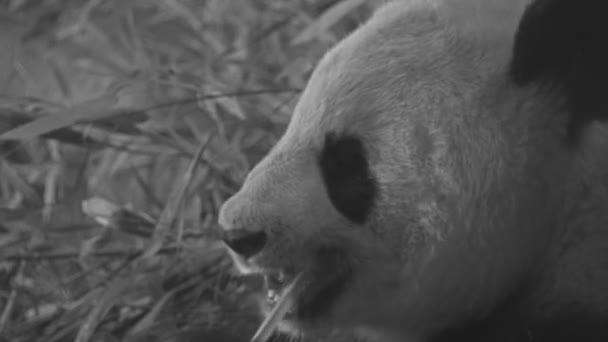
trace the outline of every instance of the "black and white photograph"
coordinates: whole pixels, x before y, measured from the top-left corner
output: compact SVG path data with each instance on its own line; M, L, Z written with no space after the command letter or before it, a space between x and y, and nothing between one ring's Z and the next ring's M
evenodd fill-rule
M608 342L608 0L0 0L0 342Z

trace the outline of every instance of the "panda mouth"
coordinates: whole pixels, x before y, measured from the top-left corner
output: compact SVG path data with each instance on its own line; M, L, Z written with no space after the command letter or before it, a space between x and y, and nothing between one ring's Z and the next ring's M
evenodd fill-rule
M311 323L327 315L336 301L348 286L352 277L352 268L344 254L340 250L323 248L317 252L311 264L299 272L291 270L283 270L267 273L264 277L267 306L274 308L260 329L266 325L271 326L264 329L274 329L279 322L284 321L295 323Z
M314 268L300 273L281 271L268 274L265 277L265 283L267 303L273 306L277 304L286 287L293 283L298 274L302 274L300 283L295 291L291 296L295 299L293 308L288 313L287 318L297 320L311 320L327 314L332 305L339 296L345 289L351 277L352 273L351 268L337 257L325 255L322 261L317 263Z

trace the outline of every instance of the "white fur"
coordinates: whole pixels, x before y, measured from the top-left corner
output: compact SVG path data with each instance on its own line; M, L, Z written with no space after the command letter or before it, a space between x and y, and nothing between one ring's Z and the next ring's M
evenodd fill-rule
M608 306L608 203L606 188L608 165L598 162L608 151L606 128L592 125L579 152L568 151L561 145L568 113L560 109L561 100L542 88L514 86L507 77L514 34L526 1L499 0L395 1L381 8L370 21L327 53L310 79L284 137L260 165L253 170L241 190L222 209L223 226L246 226L270 231L271 243L250 262L262 268L307 264L312 248L331 240L351 247L356 277L322 324L303 328L321 330L337 327L369 327L397 336L423 341L425 337L461 319L476 317L491 309L510 289L536 276L526 307L531 315L540 315L572 302L606 311ZM362 137L379 190L373 214L363 228L350 223L335 210L328 199L315 161L326 133L346 131ZM265 210L251 210L263 205Z

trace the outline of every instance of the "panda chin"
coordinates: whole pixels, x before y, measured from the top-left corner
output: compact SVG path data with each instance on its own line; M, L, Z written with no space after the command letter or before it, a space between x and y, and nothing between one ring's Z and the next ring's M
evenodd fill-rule
M299 287L294 293L294 306L283 319L289 323L298 326L314 325L314 322L328 315L336 301L347 288L352 278L352 270L343 253L336 249L323 249L317 253L312 264L306 270L301 272L303 278ZM276 305L282 291L296 276L296 272L279 271L265 275L265 281L268 307Z

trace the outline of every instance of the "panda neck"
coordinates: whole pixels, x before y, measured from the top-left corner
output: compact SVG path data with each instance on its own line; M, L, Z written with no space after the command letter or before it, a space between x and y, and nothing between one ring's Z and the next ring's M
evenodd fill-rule
M533 341L538 342L563 342L588 341L593 342L608 341L608 315L585 311L573 311L569 308L564 307L562 313L556 313L550 317L539 318L527 316L521 306L524 296L516 295L506 299L484 318L460 323L443 330L442 332L431 338L429 342L511 342Z

